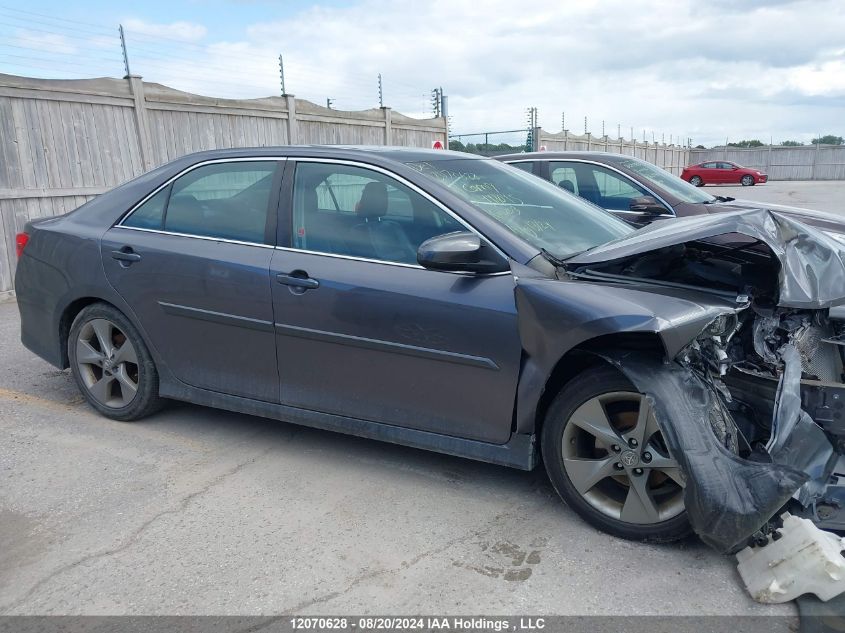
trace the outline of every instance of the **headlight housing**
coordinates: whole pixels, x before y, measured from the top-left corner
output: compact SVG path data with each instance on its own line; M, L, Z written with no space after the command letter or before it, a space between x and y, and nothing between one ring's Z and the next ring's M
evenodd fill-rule
M699 336L699 338L705 337L724 336L733 332L737 323L737 315L732 312L728 313L724 313L718 316L706 326Z

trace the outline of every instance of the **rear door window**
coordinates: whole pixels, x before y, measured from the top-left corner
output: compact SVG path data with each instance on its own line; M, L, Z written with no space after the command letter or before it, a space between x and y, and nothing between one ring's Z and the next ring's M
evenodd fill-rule
M159 230L163 229L164 212L170 192L170 187L168 186L159 191L135 209L135 211L124 220L122 225L130 227L154 230Z
M578 181L575 169L570 164L563 162L551 162L549 166L550 174L550 180L563 189L572 193L579 195Z
M159 191L139 206L120 223L126 227L163 231L187 235L263 244L274 242L267 225L275 225L268 220L275 219L275 208L271 211L270 206L276 197L272 195L278 184L277 175L282 163L278 161L239 161L205 165L190 171Z
M279 163L275 161L244 161L205 165L190 172L173 183L164 221L164 230L170 232L248 242L262 243L266 242L269 208L275 173Z

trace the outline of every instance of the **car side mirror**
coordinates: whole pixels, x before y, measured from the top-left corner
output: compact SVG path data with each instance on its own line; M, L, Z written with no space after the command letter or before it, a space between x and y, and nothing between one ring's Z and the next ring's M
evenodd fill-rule
M632 211L640 212L648 214L659 215L667 212L666 208L653 197L651 196L639 196L641 197L632 198L629 203L629 209Z
M488 244L476 234L468 231L461 231L444 234L428 239L419 246L417 254L417 262L426 269L450 272L468 272L480 274L487 274L508 271L509 267L507 261Z

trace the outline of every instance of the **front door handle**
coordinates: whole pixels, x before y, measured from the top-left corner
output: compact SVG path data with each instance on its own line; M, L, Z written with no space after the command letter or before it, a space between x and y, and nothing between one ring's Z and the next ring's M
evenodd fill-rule
M319 281L309 277L305 271L300 270L296 270L289 273L281 273L276 275L277 282L291 287L303 290L314 289L319 288Z
M129 265L141 260L141 255L135 253L131 247L126 246L121 249L112 251L111 254L112 258L119 261L124 265Z

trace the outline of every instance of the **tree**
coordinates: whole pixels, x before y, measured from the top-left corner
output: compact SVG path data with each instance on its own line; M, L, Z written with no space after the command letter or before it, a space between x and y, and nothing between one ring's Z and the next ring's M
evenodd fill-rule
M793 140L786 140L782 142L781 141L781 146L785 146L794 147L802 146L805 145L801 142Z
M525 147L521 145L516 146L505 143L496 144L474 143L470 143L464 144L456 139L449 141L449 149L451 150L484 155L491 155L517 153L525 151Z
M696 146L695 149L706 149L704 145L703 145L700 144Z
M752 139L750 140L743 140L738 142L732 143L728 143L728 147L737 147L741 148L756 147L762 147L764 144L760 141L756 139Z
M828 134L821 137L812 140L812 144L817 145L821 144L836 145L841 145L845 144L845 139L841 136L837 136L830 134Z

